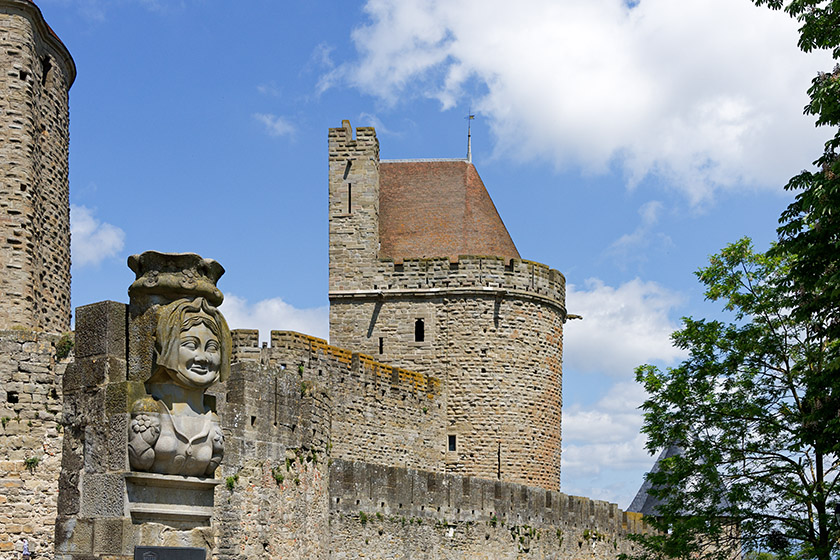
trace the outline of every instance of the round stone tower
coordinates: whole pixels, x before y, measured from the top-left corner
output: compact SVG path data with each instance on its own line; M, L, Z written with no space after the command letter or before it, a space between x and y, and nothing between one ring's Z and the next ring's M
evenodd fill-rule
M70 329L70 243L68 161L69 119L68 93L77 72L69 52L45 21L38 7L30 0L0 0L0 85L0 329L19 327L50 332L62 332Z
M372 355L380 361L440 377L444 382L447 439L440 444L440 461L426 467L430 469L559 490L560 485L562 354L562 329L566 318L564 276L540 263L522 260L473 164L467 160L379 160L379 146L373 128L357 128L355 138L347 120L343 126L329 131L330 317L330 343Z

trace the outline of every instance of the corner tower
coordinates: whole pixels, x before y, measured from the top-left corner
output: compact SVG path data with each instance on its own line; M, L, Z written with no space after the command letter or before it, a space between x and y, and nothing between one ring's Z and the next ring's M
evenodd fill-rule
M347 120L342 127L330 130L330 343L373 355L376 360L442 378L446 438L439 442L440 460L424 467L428 469L555 489L560 488L562 333L566 316L564 275L541 264L522 260L474 166L468 160L378 160L378 145L373 128L357 128L355 141Z
M69 127L68 93L76 74L74 62L68 50L46 23L38 7L30 0L0 0L0 90L0 328L21 327L50 332L68 331L70 327L70 241L68 163Z

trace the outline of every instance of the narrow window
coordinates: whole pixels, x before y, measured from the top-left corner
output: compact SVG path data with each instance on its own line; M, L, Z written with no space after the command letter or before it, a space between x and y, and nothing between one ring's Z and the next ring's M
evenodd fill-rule
M497 479L501 480L501 444L502 443L498 442L497 453Z
M348 182L347 209L347 214L352 213L352 184Z
M384 339L383 337L379 337L379 347L378 345L380 355L383 354L384 348Z
M50 59L47 55L41 59L42 65L42 77L41 79L42 85L46 85L50 78L50 72L52 67Z
M7 394L7 403L12 404L17 404L19 401L18 392L16 391L8 391Z
M449 435L448 438L448 450L451 451L456 451L457 448L456 443L456 435Z
M415 320L415 325L414 334L415 342L425 342L425 330L424 321L421 317Z
M20 70L19 73L19 79L23 81L26 81L28 77L28 73L26 71L22 70Z

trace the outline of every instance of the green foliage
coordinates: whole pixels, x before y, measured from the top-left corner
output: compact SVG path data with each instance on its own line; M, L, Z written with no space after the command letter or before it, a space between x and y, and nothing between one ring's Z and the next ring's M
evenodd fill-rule
M840 65L816 75L808 91L810 99L803 112L815 116L816 125L835 128L814 166L791 178L785 188L797 195L780 217L779 242L765 254L755 254L746 239L729 246L698 274L709 299L722 302L735 315L732 323L686 319L673 341L690 355L679 367L663 372L649 365L638 368L637 377L651 395L643 406L650 450L678 443L686 452L666 460L659 472L649 475L654 495L663 500L656 523L663 533L635 536L644 546L639 558L710 558L731 555L736 543L754 560L795 558L829 560L838 553L840 500L837 487L840 446L840 229ZM836 0L752 0L756 5L783 10L800 23L798 46L804 51L826 50L840 60L840 3Z
M748 239L743 239L710 258L710 265L697 273L708 299L721 302L735 317L731 323L684 318L683 328L672 335L676 346L686 351L689 357L677 367L663 371L649 365L639 367L635 374L650 395L641 408L645 411L644 431L651 451L678 443L685 452L662 461L659 472L647 475L654 487L650 493L665 501L658 509L659 519L651 520L663 533L635 536L644 546L641 558L729 558L741 544L746 550L771 548L781 555L796 552L802 558L830 559L840 534L833 511L838 502L838 461L825 442L838 440L840 421L822 422L828 405L836 416L838 409L823 383L827 343L819 316L804 321L787 307L789 263L779 252L755 253Z
M40 462L40 457L29 457L24 460L24 465L30 472L34 472L34 471Z
M278 485L283 483L285 479L285 476L282 471L280 467L273 467L271 472L273 477Z
M74 337L73 333L64 333L56 344L56 359L61 360L68 356L72 350L74 346Z
M226 477L225 482L226 486L229 491L233 491L234 488L239 479L239 475L238 474L234 474L234 475Z
M492 515L489 521L489 524L490 526L495 528L497 526L498 520L496 514Z
M0 423L4 429L10 420L10 419L11 418L3 416L5 417L0 418Z
M369 519L367 514L365 512L361 511L359 513L359 517L360 523L364 526L366 525Z

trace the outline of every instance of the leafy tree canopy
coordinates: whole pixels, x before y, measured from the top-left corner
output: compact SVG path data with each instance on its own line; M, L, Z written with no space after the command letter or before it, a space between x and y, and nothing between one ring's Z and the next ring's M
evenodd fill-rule
M838 476L840 449L840 157L840 65L813 79L804 113L816 116L816 125L836 129L812 167L793 177L785 188L797 194L780 219L779 242L766 253L756 253L747 238L727 247L697 273L709 300L719 301L734 314L732 322L686 319L672 340L690 355L680 366L663 371L650 365L637 368L637 379L648 390L644 427L650 451L677 444L684 453L668 458L650 478L653 495L662 500L653 521L661 533L636 536L643 546L639 557L726 558L747 551L754 556L829 560L838 556L840 505ZM752 0L756 5L784 10L799 22L799 47L806 52L824 48L840 61L840 0Z
M713 256L709 266L697 272L709 299L720 302L735 315L731 323L684 318L682 329L673 334L674 343L690 355L680 366L663 371L649 365L637 369L637 378L650 394L643 406L648 446L652 451L677 443L684 453L668 458L658 471L649 475L653 494L662 500L654 523L663 533L638 537L644 546L642 557L732 558L741 550L770 550L782 558L793 555L828 560L835 551L840 534L834 512L838 505L838 460L833 446L826 444L840 434L840 420L822 423L825 407L837 407L827 400L820 382L826 361L826 340L819 316L805 323L784 305L788 295L780 287L789 273L789 263L776 253L756 253L746 238Z

